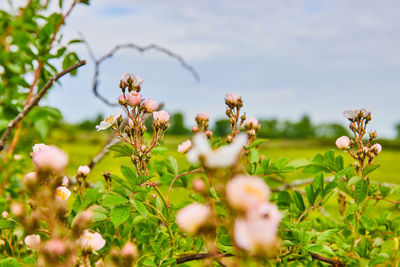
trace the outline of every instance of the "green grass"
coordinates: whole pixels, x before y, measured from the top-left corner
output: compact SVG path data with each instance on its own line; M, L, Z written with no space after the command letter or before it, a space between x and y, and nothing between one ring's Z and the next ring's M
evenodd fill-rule
M88 164L92 157L98 153L105 142L106 142L108 133L104 132L88 132L90 133L81 132L73 134L65 135L62 132L56 131L51 138L50 143L58 145L68 153L70 158L70 162L67 171L69 175L75 174L78 166ZM322 146L316 141L270 140L261 146L260 153L274 161L281 157L286 157L290 159L304 158L310 160L316 153L323 153L331 149L335 149L334 143L332 146ZM400 164L399 160L400 154L400 150L383 149L382 153L377 158L375 163L381 165L373 174L371 178L376 181L399 184ZM93 169L88 177L90 181L97 181L101 179L103 171L107 170L120 175L120 164L131 165L129 158L115 158L112 151ZM179 136L174 136L166 135L164 146L167 148L167 153L177 158L180 168L188 166L185 156L176 151L177 147L181 142L191 137ZM288 179L299 179L308 177L300 171L289 176ZM342 153L346 164L352 163L352 159L343 152L336 149L336 153Z

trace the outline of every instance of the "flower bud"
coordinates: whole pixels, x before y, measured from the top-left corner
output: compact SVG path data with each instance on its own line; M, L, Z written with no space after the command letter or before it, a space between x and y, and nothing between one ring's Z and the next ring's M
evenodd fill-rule
M15 203L11 205L11 210L14 215L18 217L23 216L24 214L24 206L23 208L22 204L18 203Z
M136 258L138 254L136 246L132 243L131 242L127 242L124 246L121 251L123 257L128 258Z
M164 128L169 126L169 122L170 116L168 112L164 110L163 110L156 112L158 111L153 112L153 123L154 127L157 127Z
M128 104L131 106L135 106L140 104L142 99L141 94L135 91L131 91L127 96Z
M198 127L194 126L193 125L192 129L191 129L193 133L199 132L198 131Z
M88 176L90 172L90 168L87 166L79 166L78 168L77 175L79 176L86 177Z
M375 131L371 131L369 134L370 138L373 139L377 138L377 132Z
M28 173L24 176L23 181L25 185L29 188L30 188L35 185L37 184L37 176L36 172L31 172L29 173Z
M46 149L35 153L33 153L33 161L37 168L41 170L45 170L49 169L54 171L57 172L63 172L68 162L68 157L66 153L60 149L54 146L50 146Z
M226 138L226 141L228 144L232 142L233 141L233 137L230 135L229 134Z
M127 100L125 96L122 94L118 97L118 101L120 105L126 105L127 104Z
M231 109L232 108L239 105L241 101L241 97L237 94L233 93L231 94L227 94L225 98L225 102L227 106L228 105Z
M204 112L202 113L198 113L195 119L198 122L204 121L208 121L209 119L209 114L208 112Z
M207 130L205 133L208 139L211 139L213 135L213 132L211 130Z
M211 211L209 207L198 203L193 203L189 205L178 211L176 218L176 221L179 227L190 234L194 234L198 232L202 226L204 226L208 220L211 214Z
M340 149L345 149L349 148L350 144L350 139L346 136L341 136L343 137L339 137L336 141L336 146Z
M378 143L374 144L371 148L371 149L376 155L380 154L382 150L382 146L379 144Z
M3 211L2 213L2 217L3 219L7 219L9 215L7 211Z
M198 192L204 192L205 190L205 184L203 180L199 178L197 178L193 180L193 189Z
M158 107L158 103L155 101L149 98L147 99L143 102L143 105L147 112L151 113L152 112L156 111Z

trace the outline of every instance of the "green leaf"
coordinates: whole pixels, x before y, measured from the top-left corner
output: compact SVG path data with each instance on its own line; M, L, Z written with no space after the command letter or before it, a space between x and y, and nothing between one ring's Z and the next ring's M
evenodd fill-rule
M46 135L47 137L48 129L48 125L49 127L47 120L43 119L39 119L34 121L34 127L36 131L39 135L41 139L45 139Z
M118 194L114 193L108 193L103 199L102 205L105 206L112 206L124 204L130 201L127 199Z
M258 150L254 148L251 148L249 154L249 159L251 164L256 163L258 162L259 156Z
M296 169L304 167L310 164L310 162L304 158L298 158L300 159L296 159L290 162L289 162L288 166L296 168Z
M320 244L313 244L309 246L308 245L307 250L313 253L320 254L322 252L323 246Z
M302 196L298 191L294 191L293 194L293 198L295 202L296 205L300 211L304 211L305 209L304 201L303 200Z
M280 193L279 191L278 198L278 205L280 206L284 206L289 207L292 200L290 194L286 191L281 191Z
M82 204L80 205L80 209L83 210L85 209L92 204L96 202L99 197L99 188L90 188L92 189L88 189L85 194L84 197Z
M178 173L178 165L177 161L174 157L170 156L169 155L166 163L167 171L172 174L176 176Z
M17 267L22 265L16 260L18 259L12 258L8 258L4 259L1 259L0 262L0 267Z
M111 222L114 224L115 228L116 228L124 222L129 218L129 213L130 209L129 206L116 206L113 208L112 209L110 214Z
M135 171L128 167L124 165L121 165L121 172L123 175L128 181L130 183L133 185L135 185L139 184L138 181L137 176L135 172Z
M364 168L363 173L364 178L366 175L367 177L367 175L375 170L381 166L379 165L368 165Z
M366 180L361 180L357 182L355 188L355 200L357 204L359 204L365 199L367 195L367 191L368 187L367 182Z
M26 257L24 257L22 261L24 264L33 265L37 264L36 263L36 262L35 258L28 256Z
M0 230L3 229L14 229L17 224L15 221L10 220L6 220L0 219Z
M118 143L120 144L116 144L109 147L108 148L109 151L113 151L117 153L114 154L114 157L131 157L136 152L131 148L133 147L127 146L129 145L122 143Z
M320 190L321 197L325 196L324 195L324 176L322 172L315 175L313 183L315 188L315 190Z
M276 168L279 170L286 166L288 164L289 160L288 158L282 157L283 158L279 158L275 164Z
M134 206L138 212L138 213L144 217L147 217L148 213L149 213L145 206L144 205L144 204L139 201L135 199L134 198L131 202Z
M257 147L266 142L267 140L268 142L268 139L264 139L258 138L252 142L252 144L248 147L250 148Z
M327 241L330 237L336 234L341 230L338 229L331 229L327 230L323 232L318 234L317 237L317 242L323 242Z
M356 184L358 181L362 179L362 177L360 176L354 176L350 178L347 184L349 186Z
M306 195L310 205L312 206L314 204L316 196L313 185L309 184L311 185L306 186L305 191L306 191Z
M379 188L381 197L386 198L384 197L388 196L389 192L390 192L390 188L386 186L382 185L380 185Z

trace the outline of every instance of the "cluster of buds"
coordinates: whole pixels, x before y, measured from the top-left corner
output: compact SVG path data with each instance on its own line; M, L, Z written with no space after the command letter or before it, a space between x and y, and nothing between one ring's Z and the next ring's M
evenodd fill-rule
M231 125L232 131L232 135L228 135L226 138L226 142L229 143L233 141L233 140L240 131L244 122L246 119L246 114L240 114L240 110L243 106L243 102L241 97L237 94L233 93L231 94L227 94L225 98L225 103L227 107L226 110L226 114L229 119Z
M170 117L169 113L163 110L157 111L159 104L155 101L149 98L143 99L140 93L141 87L143 80L139 77L132 74L124 73L121 78L120 83L120 87L123 93L118 97L118 101L128 116L125 120L120 112L113 116L109 116L96 127L97 130L104 130L110 128L116 133L119 138L130 145L136 152L132 157L132 161L140 174L145 175L147 171L147 163L151 156L152 149L157 146L163 137L166 130L170 125L169 121ZM151 141L147 142L144 137L147 130L145 122L152 114L154 133Z
M245 132L247 133L249 140L254 140L256 137L256 135L260 128L260 125L257 119L255 118L249 118L245 120L244 124Z
M357 160L356 168L362 170L365 166L367 160L367 164L372 164L375 157L381 153L382 147L379 143L372 144L377 137L376 131L370 131L368 136L369 136L367 141L363 139L367 132L367 125L371 119L371 111L364 108L359 110L346 110L343 114L350 122L349 127L353 134L354 134L354 138L350 139L349 137L345 136L339 137L336 141L336 145L339 149L347 151L350 156Z
M211 130L209 130L209 114L208 112L204 112L202 113L198 113L195 119L197 126L192 127L192 132L195 133L205 133L208 139L211 139L213 134Z

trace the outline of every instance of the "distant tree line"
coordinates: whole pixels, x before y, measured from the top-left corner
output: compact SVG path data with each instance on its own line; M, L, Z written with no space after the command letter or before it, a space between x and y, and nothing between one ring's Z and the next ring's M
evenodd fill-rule
M348 129L344 126L338 123L313 124L309 116L304 115L297 121L291 121L287 120L281 121L277 119L260 119L261 128L257 137L273 139L332 139L344 135L349 135ZM192 132L189 127L185 124L184 114L180 112L172 113L170 119L171 125L168 131L169 134L178 135L188 135ZM215 136L226 136L231 130L229 120L225 119L220 119L216 121L212 127L211 127ZM81 129L87 131L93 130L95 126L103 119L103 115L98 115L95 119L82 121L75 126ZM146 122L147 129L152 129L152 121L151 118ZM400 138L400 123L397 128Z

